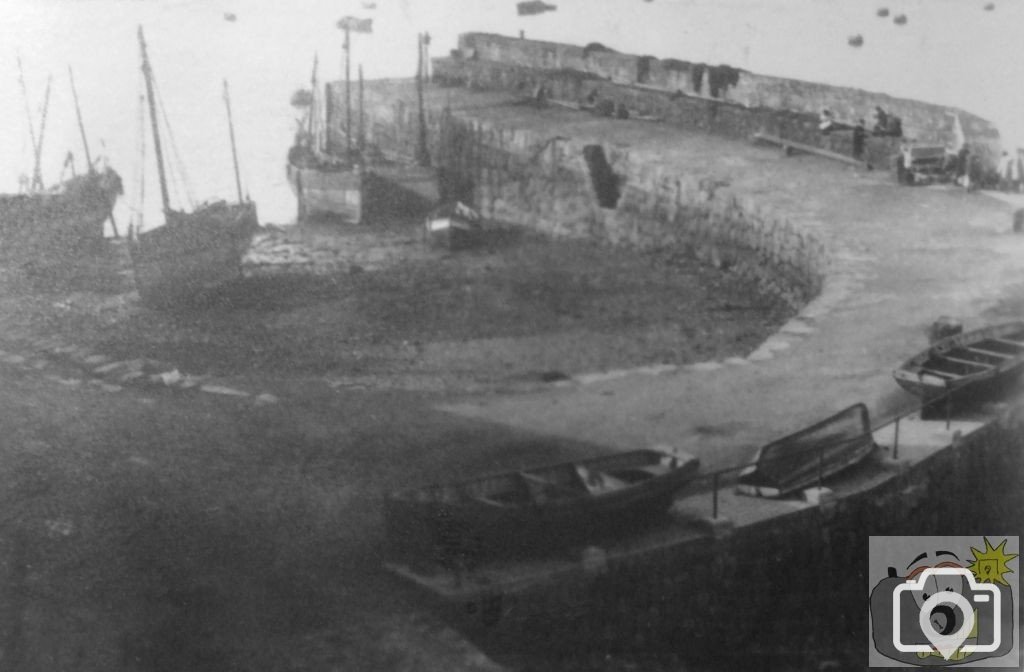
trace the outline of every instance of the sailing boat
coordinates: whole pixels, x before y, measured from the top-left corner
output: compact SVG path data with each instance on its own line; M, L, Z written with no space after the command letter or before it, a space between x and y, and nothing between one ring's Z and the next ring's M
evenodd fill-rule
M417 110L418 114L417 137L413 156L406 156L395 153L389 154L372 145L365 153L367 158L366 175L370 178L364 186L364 199L371 204L389 202L393 207L413 208L420 211L438 206L440 199L440 192L438 170L433 167L427 141L426 115L424 104L424 85L428 64L427 51L430 40L429 34L418 34L418 65L415 79L417 96ZM362 128L363 109L362 78L360 70L360 127ZM365 140L360 131L360 150Z
M326 216L347 223L360 224L363 214L363 170L361 153L352 147L351 110L347 113L346 132L347 149L341 158L325 152L325 126L320 89L317 78L317 62L315 58L311 85L312 98L307 117L306 127L297 133L294 144L288 152L287 173L289 183L297 197L299 222L309 217ZM348 61L349 47L349 30L346 28L346 100L349 100L350 81Z
M50 188L44 188L40 167L40 160L45 132L50 86L48 82L38 137L30 112L28 120L35 160L33 176L24 194L0 194L0 241L5 249L15 252L22 263L38 264L45 260L63 262L78 255L86 248L104 239L104 223L112 217L113 208L119 195L123 193L122 181L118 174L108 167L100 171L94 167L89 151L74 83L72 79L79 128L82 134L88 170L85 174L75 175ZM28 100L22 76L21 82L28 112Z
M164 226L136 234L130 248L135 272L135 282L143 302L154 307L170 307L184 303L241 276L241 261L258 226L258 221L255 204L243 196L239 177L229 99L225 81L225 94L239 202L233 205L223 201L200 205L191 212L173 210L170 204L155 104L153 74L148 58L142 27L138 31L142 62L165 220Z

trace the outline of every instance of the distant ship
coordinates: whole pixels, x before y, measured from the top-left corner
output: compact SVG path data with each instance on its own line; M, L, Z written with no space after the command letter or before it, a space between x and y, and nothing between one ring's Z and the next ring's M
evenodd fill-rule
M550 4L537 0L517 3L517 12L519 16L538 15L550 11L556 11L557 5Z
M235 169L239 203L232 204L222 201L202 205L189 212L173 210L169 201L153 92L153 77L141 26L138 33L142 57L142 68L145 79L162 197L165 222L163 226L137 234L130 247L135 274L135 281L143 302L154 307L162 308L180 305L241 276L241 261L258 226L255 204L242 197L236 158ZM234 151L234 136L225 81L225 101L228 105L229 123Z

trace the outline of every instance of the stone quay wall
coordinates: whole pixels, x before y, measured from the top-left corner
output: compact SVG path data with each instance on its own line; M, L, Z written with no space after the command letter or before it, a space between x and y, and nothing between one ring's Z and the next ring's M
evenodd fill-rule
M514 127L473 116L472 110L446 111L441 96L433 96L425 111L429 151L440 172L442 199L457 199L475 206L489 220L528 227L555 236L587 238L645 249L675 249L688 256L752 279L763 291L799 308L820 292L829 260L824 243L790 222L785 213L772 211L697 169L660 165L647 153L593 140L561 136L557 127L538 130ZM367 140L388 153L411 158L418 138L418 116L414 96L380 92L370 86L366 94ZM335 106L344 104L342 86L330 85L328 99ZM343 130L334 124L329 131L337 143Z
M1018 404L984 427L960 439L910 468L893 461L891 475L871 488L748 527L713 526L706 536L594 562L582 556L578 567L550 575L547 580L500 586L438 605L457 626L494 655L513 655L527 644L533 651L586 651L588 646L624 654L706 656L720 666L735 651L741 664L756 654L791 660L793 669L805 669L808 661L835 661L835 669L863 669L868 638L866 587L885 577L867 577L868 535L979 535L978 522L996 519L1011 535L1019 516L1006 495L1019 492L1019 473L1024 464L1024 408Z
M598 97L620 102L640 114L663 117L668 123L705 124L710 131L745 137L758 130L785 135L789 139L838 151L848 150L849 134L823 136L817 131L818 113L824 108L832 109L837 119L850 125L863 118L870 127L875 106L902 118L904 135L920 144L947 144L956 142L954 115L959 116L964 135L984 161L993 165L1001 150L998 130L988 121L961 109L852 88L767 76L732 67L617 53L595 44L584 47L480 33L460 35L459 46L448 58L434 59L434 78L475 86L517 89L529 94L540 82L552 86L552 97L578 102L596 89ZM889 138L874 145L888 145L886 153L876 150L875 164L884 167L897 144ZM744 123L715 123L716 115L745 117Z

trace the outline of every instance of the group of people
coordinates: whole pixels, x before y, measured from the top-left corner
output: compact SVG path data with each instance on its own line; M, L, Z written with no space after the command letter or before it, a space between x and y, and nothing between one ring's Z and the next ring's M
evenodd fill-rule
M819 115L819 130L825 135L838 131L852 131L852 153L854 158L862 159L864 155L865 145L868 132L866 122L862 117L854 126L837 121L833 112L828 108L823 108ZM878 137L902 137L902 121L900 117L888 114L882 107L876 106L873 113L873 122L871 135Z

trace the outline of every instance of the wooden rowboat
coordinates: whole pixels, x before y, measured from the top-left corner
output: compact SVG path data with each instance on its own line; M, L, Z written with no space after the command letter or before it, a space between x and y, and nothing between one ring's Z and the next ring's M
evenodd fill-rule
M932 399L954 391L969 390L973 395L996 391L1014 380L1024 367L1024 322L1016 321L959 334L940 340L921 353L911 358L893 372L896 382L907 391L926 399Z
M514 554L547 550L570 543L593 541L612 530L633 529L670 506L677 492L697 475L699 460L686 453L669 454L647 449L573 462L490 475L463 482L431 486L390 493L385 500L385 516L392 549L421 555L438 554L448 559L461 553L490 554L496 552Z

